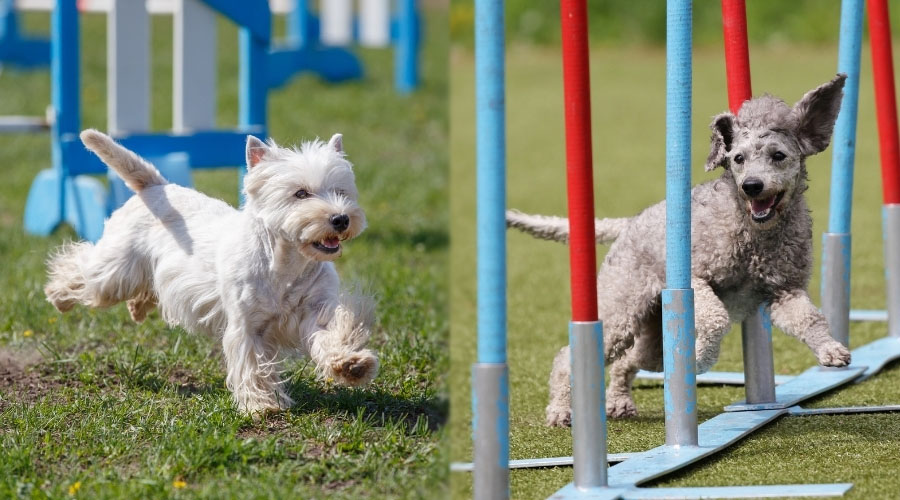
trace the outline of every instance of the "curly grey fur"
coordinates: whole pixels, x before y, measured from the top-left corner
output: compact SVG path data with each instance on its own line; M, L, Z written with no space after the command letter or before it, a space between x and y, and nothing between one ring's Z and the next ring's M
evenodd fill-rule
M720 342L732 323L740 322L765 302L771 305L773 323L808 345L823 366L844 366L850 362L850 352L831 337L826 320L810 300L806 292L812 269L812 222L803 194L807 188L805 158L827 147L839 107L845 74L809 92L792 108L779 99L767 95L745 102L737 116L727 113L717 116L711 126L713 133L707 168L724 167L721 177L692 188L692 286L695 291L698 372L707 371L717 360ZM613 417L634 416L637 412L631 396L631 384L638 369L662 370L662 355L660 294L665 285L665 201L650 207L628 221L612 245L598 273L598 312L604 326L606 357L610 364L610 382L607 391L607 414ZM570 424L569 351L565 346L555 358L550 379L550 403L547 408L547 425ZM759 194L747 195L744 183L751 178L764 184ZM558 235L558 228L568 226L555 220Z

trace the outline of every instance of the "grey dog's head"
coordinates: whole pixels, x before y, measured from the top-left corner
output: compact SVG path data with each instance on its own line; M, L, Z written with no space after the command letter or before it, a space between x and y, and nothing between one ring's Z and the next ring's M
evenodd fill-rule
M710 171L720 166L729 171L746 205L747 212L756 227L764 230L774 226L782 210L805 189L806 172L805 158L823 151L828 146L840 107L846 74L839 74L832 80L810 91L792 107L776 97L766 95L744 102L737 115L727 112L716 116L712 123L711 149L705 168Z

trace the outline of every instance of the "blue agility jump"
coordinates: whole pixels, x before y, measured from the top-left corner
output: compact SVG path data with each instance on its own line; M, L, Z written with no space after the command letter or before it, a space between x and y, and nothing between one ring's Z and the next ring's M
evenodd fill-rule
M869 376L900 355L900 337L890 336L852 351L853 363L844 369L812 368L797 376L780 382L769 401L760 404L751 398L727 407L725 412L697 425L693 306L690 279L690 234L691 0L667 0L667 141L666 146L667 242L667 284L663 292L664 324L664 385L666 444L650 450L618 457L617 463L586 480L580 478L579 447L589 446L588 457L606 451L606 424L595 428L587 444L577 427L580 419L577 401L592 390L574 367L572 380L574 457L515 461L517 467L573 463L576 478L550 498L634 499L653 498L749 498L779 496L841 496L853 486L849 483L827 484L684 488L640 488L639 484L658 478L718 452L780 417L796 415L897 411L900 406L835 408L807 410L796 405L810 397ZM476 0L477 173L478 187L478 362L473 366L474 498L509 498L509 402L506 351L506 270L502 212L505 200L505 170L503 4L502 0ZM849 225L853 154L859 74L859 46L863 8L861 0L843 0L839 71L849 74L843 108L835 134L835 168L829 234L838 234L839 247L824 250L840 257L827 259L823 277L839 275L842 281L826 285L838 299L831 301L829 321L838 314L845 324L849 317ZM747 378L775 380L771 365L747 366ZM562 2L564 17L586 12L583 1ZM594 357L594 373L603 373L603 355ZM751 328L768 333L765 315ZM743 0L722 1L736 5L744 12ZM577 339L570 335L575 358ZM567 142L570 132L567 113ZM574 366L585 361L573 359Z

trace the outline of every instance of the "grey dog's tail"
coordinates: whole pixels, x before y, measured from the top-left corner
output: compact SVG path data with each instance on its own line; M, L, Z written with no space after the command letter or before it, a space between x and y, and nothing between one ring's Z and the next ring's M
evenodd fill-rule
M88 129L81 132L80 137L87 148L97 154L103 162L119 174L129 188L136 192L152 186L167 184L166 180L154 166L136 154L117 143L110 137L94 129Z
M526 214L514 209L506 211L507 227L513 227L539 238L553 241L568 242L569 236L569 223L567 218L551 216L535 215ZM597 244L607 244L613 242L627 226L632 218L606 218L602 219L595 219L595 236Z

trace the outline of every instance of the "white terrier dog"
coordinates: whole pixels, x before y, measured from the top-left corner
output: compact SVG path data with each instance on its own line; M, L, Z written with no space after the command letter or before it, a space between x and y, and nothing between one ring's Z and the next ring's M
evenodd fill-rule
M92 307L107 307L126 300L133 319L140 322L156 304L167 323L195 332L221 335L227 370L226 383L241 411L248 413L286 408L294 404L282 388L278 366L284 351L300 351L312 359L319 375L352 387L369 383L379 370L376 356L365 347L373 318L372 300L361 295L341 292L333 261L341 254L341 242L357 236L366 226L365 215L357 203L358 195L351 166L344 156L341 134L335 134L327 144L318 140L304 144L298 149L286 149L248 136L246 149L245 206L241 211L189 188L167 183L155 167L95 129L81 132L82 142L122 177L136 194L111 215L97 244L82 242L65 245L49 260L49 281L44 290L48 299L62 313L79 303Z

